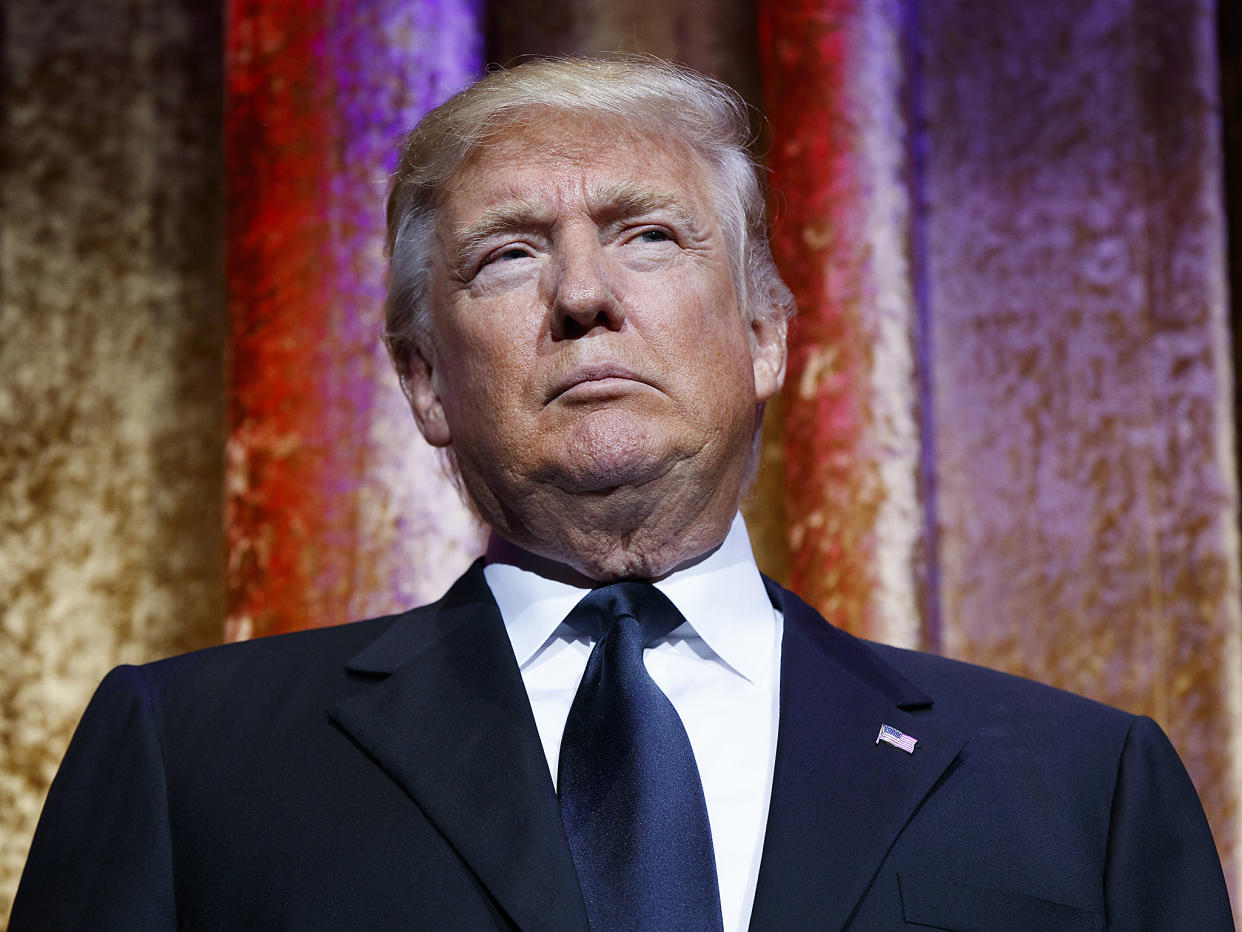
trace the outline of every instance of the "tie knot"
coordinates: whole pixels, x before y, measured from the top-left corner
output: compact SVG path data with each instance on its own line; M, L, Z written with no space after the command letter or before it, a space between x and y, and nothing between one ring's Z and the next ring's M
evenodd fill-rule
M565 619L565 624L598 642L620 618L631 617L637 621L642 631L644 645L648 645L665 636L681 624L684 618L668 597L651 583L631 580L614 583L592 590L578 602Z

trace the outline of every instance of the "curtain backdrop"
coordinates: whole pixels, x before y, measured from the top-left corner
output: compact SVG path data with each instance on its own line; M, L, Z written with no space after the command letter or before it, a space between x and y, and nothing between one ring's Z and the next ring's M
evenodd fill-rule
M92 690L109 667L219 643L226 603L223 582L223 445L226 399L223 361L227 340L223 271L224 215L221 165L221 11L195 0L7 0L0 8L0 488L0 911L5 917L48 784Z
M824 0L573 2L450 0L237 0L208 16L190 1L104 0L92 5L26 0L4 7L4 215L0 222L0 529L1 657L9 674L0 690L0 903L6 907L50 776L89 693L107 668L211 643L348 620L433 599L480 549L481 533L418 436L382 350L382 203L396 137L491 62L532 54L635 48L683 60L730 82L769 116L755 134L772 176L775 253L799 303L786 391L768 410L761 477L745 508L761 565L851 631L1032 676L1158 719L1179 749L1203 798L1238 902L1238 803L1242 782L1242 627L1214 6L1210 0Z
M1158 719L1178 747L1204 800L1236 896L1242 712L1236 481L1213 5L1129 0L1027 2L788 0L762 6L763 84L775 142L770 161L777 199L776 255L800 302L786 395L785 464L793 585L844 626L879 639L918 646L1049 682Z
M227 499L229 612L226 637L237 639L356 619L437 598L480 550L480 531L440 469L436 455L418 436L381 342L384 285L383 208L387 176L395 166L394 141L427 110L472 80L482 70L481 8L475 0L357 0L348 4L321 0L235 0L229 6L225 151L228 189L229 303L232 340Z

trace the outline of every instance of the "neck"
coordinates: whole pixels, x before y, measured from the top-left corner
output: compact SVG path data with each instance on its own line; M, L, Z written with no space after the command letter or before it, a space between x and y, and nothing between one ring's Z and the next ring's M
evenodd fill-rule
M533 554L567 566L581 576L600 583L624 579L658 580L681 566L697 560L720 545L728 533L739 504L755 449L722 443L705 446L696 453L611 486L590 487L562 469L545 469L541 475L490 472L472 461L461 463L461 474L469 496L483 520L501 538Z
M485 557L487 564L502 563L512 565L535 573L541 577L581 588L593 588L602 582L620 579L642 579L648 581L657 581L681 570L687 569L705 560L719 549L723 541L703 552L670 568L667 572L658 575L628 574L616 576L588 575L575 566L546 556L539 555L504 538L493 530L489 536Z
M513 547L525 554L525 565L546 576L583 586L623 579L656 580L706 557L725 540L736 512L736 501L712 502L713 508L695 510L689 519L674 501L662 500L657 507L627 508L605 496L583 502L579 495L566 506L544 500L537 509L521 509L539 516L537 521L519 520L513 509L506 508L490 524L493 530L487 556L512 563Z

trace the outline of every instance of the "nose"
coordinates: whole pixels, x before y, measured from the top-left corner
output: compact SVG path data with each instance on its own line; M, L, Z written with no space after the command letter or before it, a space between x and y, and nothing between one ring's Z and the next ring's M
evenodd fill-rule
M566 238L559 245L557 260L553 265L553 276L551 306L551 326L553 338L559 340L579 338L598 328L617 331L624 322L624 313L613 287L604 248L593 231L582 231Z

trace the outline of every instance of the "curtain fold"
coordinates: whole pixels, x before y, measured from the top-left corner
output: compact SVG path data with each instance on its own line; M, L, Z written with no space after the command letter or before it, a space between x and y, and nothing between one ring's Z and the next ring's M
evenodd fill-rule
M480 550L481 531L440 469L437 456L419 437L382 347L383 203L397 140L425 112L481 72L481 11L476 1L357 0L348 4L321 0L235 0L228 7L226 165L228 181L228 273L232 338L227 497L229 614L225 636L230 640L347 621L407 607L437 597Z
M1024 2L810 0L760 4L765 96L774 129L775 248L801 306L786 394L785 452L794 586L845 627L886 640L914 644L1048 682L1157 719L1169 731L1204 799L1233 890L1239 890L1236 845L1242 749L1237 466L1234 450L1213 4L1124 0Z

